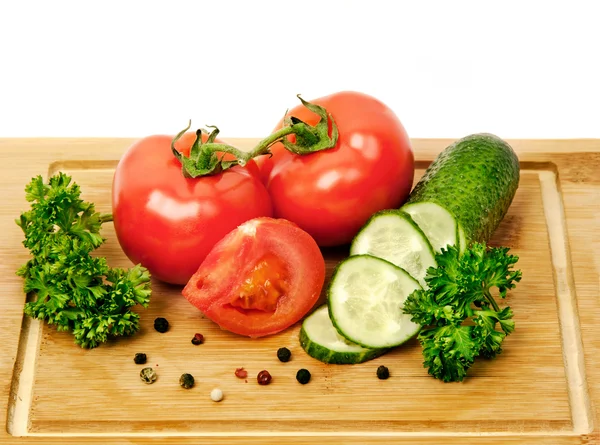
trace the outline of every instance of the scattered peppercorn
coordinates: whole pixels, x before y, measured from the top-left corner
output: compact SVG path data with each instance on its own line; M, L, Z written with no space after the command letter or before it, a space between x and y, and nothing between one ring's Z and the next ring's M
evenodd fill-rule
M140 376L141 380L148 384L151 384L155 382L157 378L157 375L153 368L149 367L148 367L141 369Z
M155 330L161 333L164 333L168 331L169 327L169 323L166 318L158 317L160 318L156 318L154 322L154 326Z
M306 369L301 369L297 371L296 377L297 381L301 384L306 384L310 381L311 377L311 376L310 372Z
M211 391L210 396L212 401L216 402L220 402L223 398L223 394L222 390L218 388L215 388Z
M385 366L382 365L377 368L377 377L382 380L388 379L390 376L389 369Z
M278 359L282 362L287 362L290 360L291 356L291 352L288 348L284 347L278 349L277 354Z
M195 383L195 379L192 375L188 373L183 373L185 374L182 374L179 380L180 386L186 389L189 389L193 387Z
M147 361L147 357L145 353L136 353L134 357L134 360L135 364L145 364Z
M237 368L235 372L235 376L241 379L243 379L247 378L248 372L243 367L241 368Z
M267 385L270 383L272 378L269 372L265 370L263 370L259 372L257 376L257 380L260 385Z
M195 345L199 345L204 343L204 337L202 334L198 333L196 333L192 339L191 342Z

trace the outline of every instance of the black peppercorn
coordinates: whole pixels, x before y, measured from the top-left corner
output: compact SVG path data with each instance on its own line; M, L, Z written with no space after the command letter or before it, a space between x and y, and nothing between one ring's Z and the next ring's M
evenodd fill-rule
M310 372L306 369L301 369L297 371L296 377L297 381L302 384L306 384L310 381L311 377L311 376Z
M291 352L288 348L284 347L278 349L277 354L278 359L282 362L287 362L290 360L291 356Z
M167 320L165 318L159 317L160 318L156 318L154 322L154 326L155 330L161 333L163 333L167 332L169 328L169 324Z
M134 360L135 364L145 364L147 361L147 357L145 353L136 353L134 357Z
M377 368L377 377L382 380L388 379L390 376L389 369L385 366L382 365Z
M199 345L204 343L204 337L202 334L198 333L196 333L192 339L191 342L195 345Z
M179 382L181 387L188 389L193 387L195 383L195 379L192 375L188 373L185 373L181 375Z

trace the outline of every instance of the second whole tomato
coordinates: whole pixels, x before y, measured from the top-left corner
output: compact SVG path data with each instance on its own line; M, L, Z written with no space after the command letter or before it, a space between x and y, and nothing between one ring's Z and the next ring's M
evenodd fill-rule
M383 209L398 208L407 198L411 190L414 174L414 158L409 138L401 122L389 107L373 97L357 92L345 91L310 101L323 107L330 113L338 128L339 138L334 148L305 155L296 155L286 150L280 142L272 147L273 157L261 157L256 160L273 203L274 216L291 220L315 238L319 246L334 246L348 243L373 213ZM293 116L311 125L315 125L321 118L301 105L289 111L288 116ZM275 131L282 127L283 121L276 126Z
M237 166L215 175L195 178L184 178L181 164L171 150L172 136L158 135L144 138L133 144L124 155L117 166L113 182L113 216L116 233L122 248L131 261L146 266L155 278L173 284L186 284L216 243L237 226L253 218L273 215L270 197L260 179L256 164L251 160L245 168ZM178 151L187 157L196 137L196 133L187 133L174 145Z

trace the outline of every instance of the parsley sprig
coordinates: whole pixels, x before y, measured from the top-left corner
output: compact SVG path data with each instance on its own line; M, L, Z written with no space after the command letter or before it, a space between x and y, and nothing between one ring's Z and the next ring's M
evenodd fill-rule
M130 310L134 305L148 306L151 293L149 272L139 264L128 270L109 267L105 258L90 256L91 252L100 246L105 240L99 233L102 224L112 220L112 215L96 213L94 204L80 200L80 187L71 181L71 177L63 173L58 173L45 184L41 176L35 177L25 188L26 198L31 204L31 209L21 214L16 222L22 229L25 235L24 246L29 249L32 258L18 270L17 274L25 279L24 291L36 299L25 304L24 312L29 316L47 321L62 331L73 331L75 343L85 348L93 348L106 341L110 337L131 335L139 329L139 314Z
M425 326L417 336L423 348L424 365L432 376L446 382L463 380L476 357L492 358L501 353L501 345L505 337L514 331L515 326L511 308L507 306L501 309L492 294L494 287L502 299L506 297L507 291L513 288L521 279L521 271L512 269L519 257L508 254L509 249L505 247L489 248L483 243L474 243L461 255L457 247L449 246L436 255L437 268L430 267L425 278L428 288L413 292L405 301L404 312L413 316L411 321ZM500 330L495 329L498 324Z

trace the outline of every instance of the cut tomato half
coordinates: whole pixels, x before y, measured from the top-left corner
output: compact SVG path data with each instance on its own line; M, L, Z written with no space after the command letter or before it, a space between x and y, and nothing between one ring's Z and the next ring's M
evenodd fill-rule
M258 337L274 334L288 328L306 315L319 299L325 276L325 263L321 252L314 239L307 233L287 220L262 217L250 220L233 230L215 245L182 292L186 299L222 328L240 335Z

